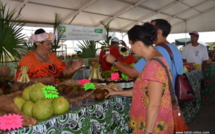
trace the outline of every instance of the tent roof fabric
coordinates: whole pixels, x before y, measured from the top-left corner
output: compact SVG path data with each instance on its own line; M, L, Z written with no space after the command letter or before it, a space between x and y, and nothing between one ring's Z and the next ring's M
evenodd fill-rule
M11 9L17 8L16 9L21 21L25 22L29 26L52 26L54 22L55 17L55 13L57 13L61 16L63 20L63 24L69 24L87 26L102 27L101 22L107 23L111 21L110 25L110 29L114 31L125 32L129 30L133 25L138 24L142 24L146 22L150 21L154 19L161 18L168 20L172 24L172 29L171 33L185 33L195 31L201 32L208 31L215 31L215 0L0 0L3 4L7 3Z

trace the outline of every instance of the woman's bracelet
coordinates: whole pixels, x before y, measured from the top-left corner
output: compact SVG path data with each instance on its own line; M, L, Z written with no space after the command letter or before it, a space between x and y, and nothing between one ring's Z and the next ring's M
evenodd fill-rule
M149 132L145 129L144 130L145 134L151 134L153 133Z

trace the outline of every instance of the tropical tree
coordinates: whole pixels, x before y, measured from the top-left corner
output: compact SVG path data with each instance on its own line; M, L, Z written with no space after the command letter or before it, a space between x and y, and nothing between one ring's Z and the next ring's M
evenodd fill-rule
M6 4L3 5L0 1L0 60L1 64L4 64L4 62L9 61L13 61L20 58L25 54L28 52L25 45L21 45L25 40L25 35L20 32L23 30L24 23L20 22L16 17L15 15L16 11L14 10L9 11L11 10L8 8L6 8ZM12 19L15 20L17 21L12 21Z

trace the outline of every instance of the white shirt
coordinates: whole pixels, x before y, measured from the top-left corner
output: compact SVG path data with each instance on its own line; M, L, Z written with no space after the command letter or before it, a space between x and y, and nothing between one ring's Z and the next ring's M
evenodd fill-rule
M206 46L205 46L201 44L200 44L197 46L192 46L192 44L187 44L184 49L183 48L182 55L183 59L187 59L185 60L189 63L193 63L202 65L202 62L209 59L208 52Z

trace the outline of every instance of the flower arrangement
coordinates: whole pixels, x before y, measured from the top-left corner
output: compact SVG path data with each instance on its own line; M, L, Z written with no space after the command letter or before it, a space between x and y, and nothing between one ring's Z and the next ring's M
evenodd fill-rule
M43 33L41 34L34 34L30 36L29 40L34 43L37 42L41 42L47 40L51 40L52 42L55 38L55 35L52 33Z
M125 56L123 57L129 56L130 52L130 51L128 47L122 47L120 48L119 49L120 55Z
M116 80L120 79L119 74L120 73L115 72L117 73L111 73L111 80Z
M83 79L79 81L78 80L78 84L83 85L85 90L86 91L90 89L94 89L95 91L96 88L94 83L90 82L91 81L87 79Z
M15 114L10 114L6 115L7 114L3 115L4 116L0 117L0 130L4 130L3 131L14 129L14 130L17 129L22 128L22 120L23 122L22 116Z
M49 85L42 88L43 91L42 91L44 94L46 99L50 99L57 98L59 97L58 93L59 95L58 90L53 86Z

